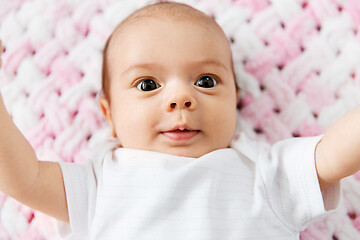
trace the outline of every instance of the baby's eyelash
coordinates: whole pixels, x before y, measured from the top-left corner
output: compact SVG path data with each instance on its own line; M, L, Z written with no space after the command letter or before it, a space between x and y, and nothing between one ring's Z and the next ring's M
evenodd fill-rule
M152 77L148 76L143 76L145 77L140 77L135 79L131 85L131 86L135 87L136 86L141 82L148 79L151 80L155 81L157 80Z
M196 79L197 80L202 77L204 76L208 76L213 78L218 82L222 81L221 80L221 79L218 75L213 73L207 72L208 73L203 73L199 75Z
M157 82L155 80L149 79L145 79L141 81L136 85L137 89L138 89L142 91L152 91L156 90L156 89L161 87L161 85Z

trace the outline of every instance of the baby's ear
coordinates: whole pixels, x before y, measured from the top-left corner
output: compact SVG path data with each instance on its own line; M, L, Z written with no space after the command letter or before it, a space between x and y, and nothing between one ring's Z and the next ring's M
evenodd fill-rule
M104 97L101 97L99 101L100 106L102 113L106 120L112 119L111 118L111 114L109 101Z
M102 113L109 124L112 130L112 133L113 137L116 137L116 134L114 125L112 120L110 104L107 98L103 97L101 97L99 101L100 106Z

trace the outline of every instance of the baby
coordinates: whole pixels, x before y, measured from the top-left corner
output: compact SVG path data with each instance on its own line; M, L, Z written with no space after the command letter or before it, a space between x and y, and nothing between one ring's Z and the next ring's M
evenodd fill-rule
M67 239L276 239L299 239L299 232L304 229L311 220L337 208L340 195L339 183L342 178L353 174L360 169L360 106L334 123L324 136L292 139L280 142L271 147L247 140L243 135L239 141L232 142L236 131L236 105L239 93L234 74L231 50L226 36L217 23L203 13L185 4L166 2L147 6L133 13L116 28L106 43L103 59L103 96L100 100L101 109L112 130L112 134L119 142L119 147L111 150L101 160L89 161L83 165L39 161L30 145L13 123L0 96L0 119L2 128L0 135L0 190L21 202L71 225L71 232Z

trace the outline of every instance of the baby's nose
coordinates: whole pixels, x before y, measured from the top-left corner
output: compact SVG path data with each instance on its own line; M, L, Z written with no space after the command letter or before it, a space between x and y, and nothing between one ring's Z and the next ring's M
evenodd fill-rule
M170 108L173 109L175 109L178 105L181 109L181 107L186 108L190 108L192 104L192 103L191 101L187 101L183 104L179 104L176 102L174 102L170 103Z
M168 111L172 111L177 109L181 110L186 109L192 111L196 108L196 101L195 99L189 91L183 90L178 89L178 91L176 91L170 96L166 102L166 110Z

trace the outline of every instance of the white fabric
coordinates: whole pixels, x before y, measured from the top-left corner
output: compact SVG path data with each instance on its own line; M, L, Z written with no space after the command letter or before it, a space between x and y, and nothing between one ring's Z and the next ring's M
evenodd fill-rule
M280 142L270 147L245 140L236 143L230 148L217 150L198 158L189 158L147 151L119 148L107 154L102 162L89 162L83 166L67 163L60 163L63 173L72 232L67 239L134 239L138 240L163 239L181 240L202 239L262 239L298 239L300 230L304 229L310 221L326 212L337 207L340 194L339 185L321 195L314 160L314 150L321 137L297 138ZM323 196L327 205L324 207Z

